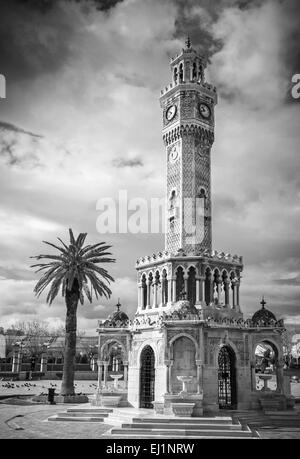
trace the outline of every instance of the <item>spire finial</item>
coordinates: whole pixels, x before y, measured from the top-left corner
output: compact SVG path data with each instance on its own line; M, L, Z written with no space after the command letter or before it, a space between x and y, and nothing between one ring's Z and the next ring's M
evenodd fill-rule
M186 45L188 49L191 48L191 40L189 35L188 34L186 41Z
M262 301L260 303L262 306L262 308L263 310L266 304L266 300L265 302L264 294L262 297Z
M119 313L121 305L120 302L120 298L118 298L118 302L116 306Z

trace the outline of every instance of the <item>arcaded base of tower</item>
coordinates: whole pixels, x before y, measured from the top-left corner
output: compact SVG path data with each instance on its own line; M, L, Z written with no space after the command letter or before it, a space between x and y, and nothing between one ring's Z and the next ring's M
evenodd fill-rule
M227 323L224 321L200 319L198 313L191 309L186 301L180 301L175 311L168 315L147 317L136 319L132 327L132 337L129 361L128 388L128 403L135 408L154 408L158 414L171 414L170 402L193 401L195 406L192 416L206 415L220 413L224 409L261 409L264 392L257 385L255 370L255 350L258 343L265 342L271 343L276 353L276 372L277 387L273 398L280 401L280 409L286 409L290 392L284 380L282 368L282 345L280 331L283 323L279 322L258 326L250 321L228 319ZM182 394L183 385L181 380L187 376L186 395Z

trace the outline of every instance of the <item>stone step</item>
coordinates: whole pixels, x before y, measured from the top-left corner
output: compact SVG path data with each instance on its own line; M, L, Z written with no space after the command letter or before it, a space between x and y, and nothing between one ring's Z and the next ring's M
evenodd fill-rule
M83 417L77 417L66 416L65 414L63 415L58 415L50 416L48 419L48 421L52 421L75 422L102 422L103 424L104 418L102 417L91 417L87 416Z
M130 424L122 424L122 428L127 429L140 429L138 430L147 429L154 429L177 430L181 430L184 428L182 423L167 423L169 422L162 423L158 423L154 422L150 423L142 422L143 423L134 422ZM213 424L199 423L197 424L188 424L187 429L190 430L226 430L235 431L242 430L242 426L239 424L233 424L229 425L223 424Z
M189 440L196 439L211 439L209 440L216 439L220 440L223 439L237 439L241 440L245 439L250 440L255 440L261 438L257 435L250 436L235 436L219 435L213 436L215 435L198 435L194 436L192 435L187 437L175 435L165 435L167 434L159 435L147 434L142 434L136 433L138 434L133 434L129 436L128 434L123 434L125 435L120 434L114 435L116 434L110 434L109 436L105 435L100 436L103 439L127 439L127 438L140 440L141 439L172 439L177 440L180 438L188 438Z
M75 413L95 413L99 414L106 413L113 413L113 409L109 409L103 408L104 409L94 408L96 409L90 408L71 408L66 410L68 411L66 412Z
M265 414L268 416L277 417L296 418L300 419L300 413L296 411L265 411Z
M159 417L155 418L147 417L133 417L132 422L159 423L164 423L168 422L170 424L182 423L187 424L217 424L232 425L232 418L230 417L179 417Z
M108 417L109 415L109 413L94 413L88 412L90 413L71 412L67 411L68 412L62 412L56 413L59 415L57 416L62 416L70 418L71 417L76 417L101 418Z
M123 437L132 438L147 438L145 437L154 438L171 438L169 437L178 438L192 437L195 438L205 438L203 437L212 438L210 437L217 438L223 437L226 438L251 438L256 435L249 429L243 430L234 431L236 430L220 430L212 429L214 430L204 429L193 430L185 429L149 429L113 428L110 432L111 435L119 438Z
M128 423L128 424L132 422L132 417L128 416L122 416L122 417L114 415L115 414L111 415L111 414L103 420L106 424L115 425L121 426L124 423Z

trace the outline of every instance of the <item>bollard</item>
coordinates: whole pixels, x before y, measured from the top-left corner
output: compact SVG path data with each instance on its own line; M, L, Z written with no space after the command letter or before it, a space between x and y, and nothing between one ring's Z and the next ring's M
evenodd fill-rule
M55 404L54 398L55 396L55 389L51 388L49 388L48 391L48 401L51 405Z

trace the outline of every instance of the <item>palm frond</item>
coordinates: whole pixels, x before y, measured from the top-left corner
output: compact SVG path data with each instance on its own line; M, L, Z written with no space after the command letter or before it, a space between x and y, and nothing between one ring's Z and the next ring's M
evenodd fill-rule
M49 286L47 301L50 305L57 296L60 290L63 297L67 297L67 291L71 291L75 284L78 292L78 298L83 305L85 295L91 304L93 297L93 292L97 299L102 296L109 298L112 292L108 286L114 280L107 270L97 265L105 263L112 263L116 262L109 250L112 246L103 242L91 245L84 245L88 233L80 233L75 241L73 230L69 228L70 242L68 247L60 238L57 238L62 245L61 247L46 241L42 242L60 251L59 255L50 255L44 254L32 257L29 257L41 262L30 265L35 268L37 273L41 272L42 274L34 289L34 292L38 298Z
M67 250L65 250L65 249L54 244L46 241L43 241L43 243L52 247L58 250L64 254L67 254Z
M67 252L68 250L68 246L63 242L61 238L57 237L58 241L59 240L66 250Z
M77 247L80 248L82 247L84 243L87 236L87 233L80 233L77 239L76 244Z
M80 251L79 255L82 256L88 254L89 254L89 252L93 250L97 250L99 253L105 251L103 250L108 250L113 246L108 245L104 245L106 244L105 242L101 242L93 245L87 246L83 249Z
M76 243L73 233L72 229L69 229L70 240L71 244L75 246L76 244Z

